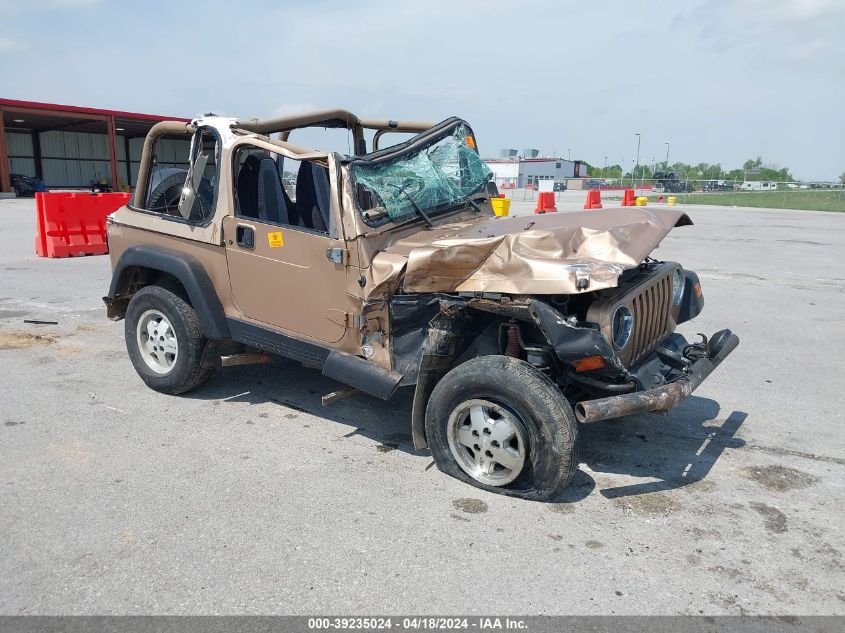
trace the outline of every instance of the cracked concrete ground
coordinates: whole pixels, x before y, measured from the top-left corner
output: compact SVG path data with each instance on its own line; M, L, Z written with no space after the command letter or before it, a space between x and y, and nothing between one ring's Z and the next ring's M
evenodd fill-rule
M761 209L689 207L695 226L676 229L655 254L699 271L707 301L703 315L681 329L687 336L731 326L743 339L739 348L691 398L666 417L643 415L583 427L580 438L581 464L572 486L552 504L531 503L485 493L440 474L427 451L414 452L409 435L410 392L404 391L387 404L360 394L322 409L319 398L337 384L291 362L228 368L198 391L179 398L158 394L144 387L125 354L122 323L107 322L100 299L109 284L107 257L43 260L33 254L34 204L30 201L0 201L0 532L0 614L483 613L514 614L844 614L843 508L845 467L843 369L845 322L845 215ZM561 195L560 212L581 207L583 192ZM531 213L532 202L516 201L513 213ZM57 325L25 325L24 318L57 321Z

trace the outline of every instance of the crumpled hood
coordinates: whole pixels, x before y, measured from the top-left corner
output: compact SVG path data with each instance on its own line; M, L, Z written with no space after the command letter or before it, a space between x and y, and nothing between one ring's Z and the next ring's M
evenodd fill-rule
M382 269L385 275L392 276L399 272L396 260L405 257L404 291L409 292L448 292L481 291L514 294L569 294L617 286L622 271L638 266L657 246L673 227L693 224L690 218L678 208L623 207L607 209L502 218L483 216L473 220L436 226L396 241L374 258L374 269ZM373 279L380 287L389 279ZM379 266L379 258L385 258L384 266Z

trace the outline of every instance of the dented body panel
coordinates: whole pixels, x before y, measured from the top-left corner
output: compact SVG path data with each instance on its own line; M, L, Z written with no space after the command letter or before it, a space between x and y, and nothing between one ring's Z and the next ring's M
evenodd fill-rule
M677 209L647 209L642 206L596 211L550 214L531 217L478 217L473 221L447 224L418 232L387 247L384 252L408 258L404 278L404 290L414 292L496 292L512 294L572 294L615 287L622 271L638 266L659 244L673 227L693 224L688 215Z

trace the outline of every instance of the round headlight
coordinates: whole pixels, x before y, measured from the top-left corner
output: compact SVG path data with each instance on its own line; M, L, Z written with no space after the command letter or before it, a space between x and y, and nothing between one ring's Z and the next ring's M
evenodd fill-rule
M619 306L614 313L612 321L612 333L613 343L616 348L621 350L626 346L631 336L633 330L634 318L630 310L627 306Z
M676 306L680 304L683 297L685 286L685 278L682 269L676 269L673 274L673 305Z

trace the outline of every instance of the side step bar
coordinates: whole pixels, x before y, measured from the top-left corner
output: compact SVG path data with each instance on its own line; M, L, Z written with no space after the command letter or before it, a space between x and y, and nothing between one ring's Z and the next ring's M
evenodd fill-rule
M335 350L328 355L321 372L327 376L361 391L385 400L390 399L403 377L402 374L383 368L363 358Z

